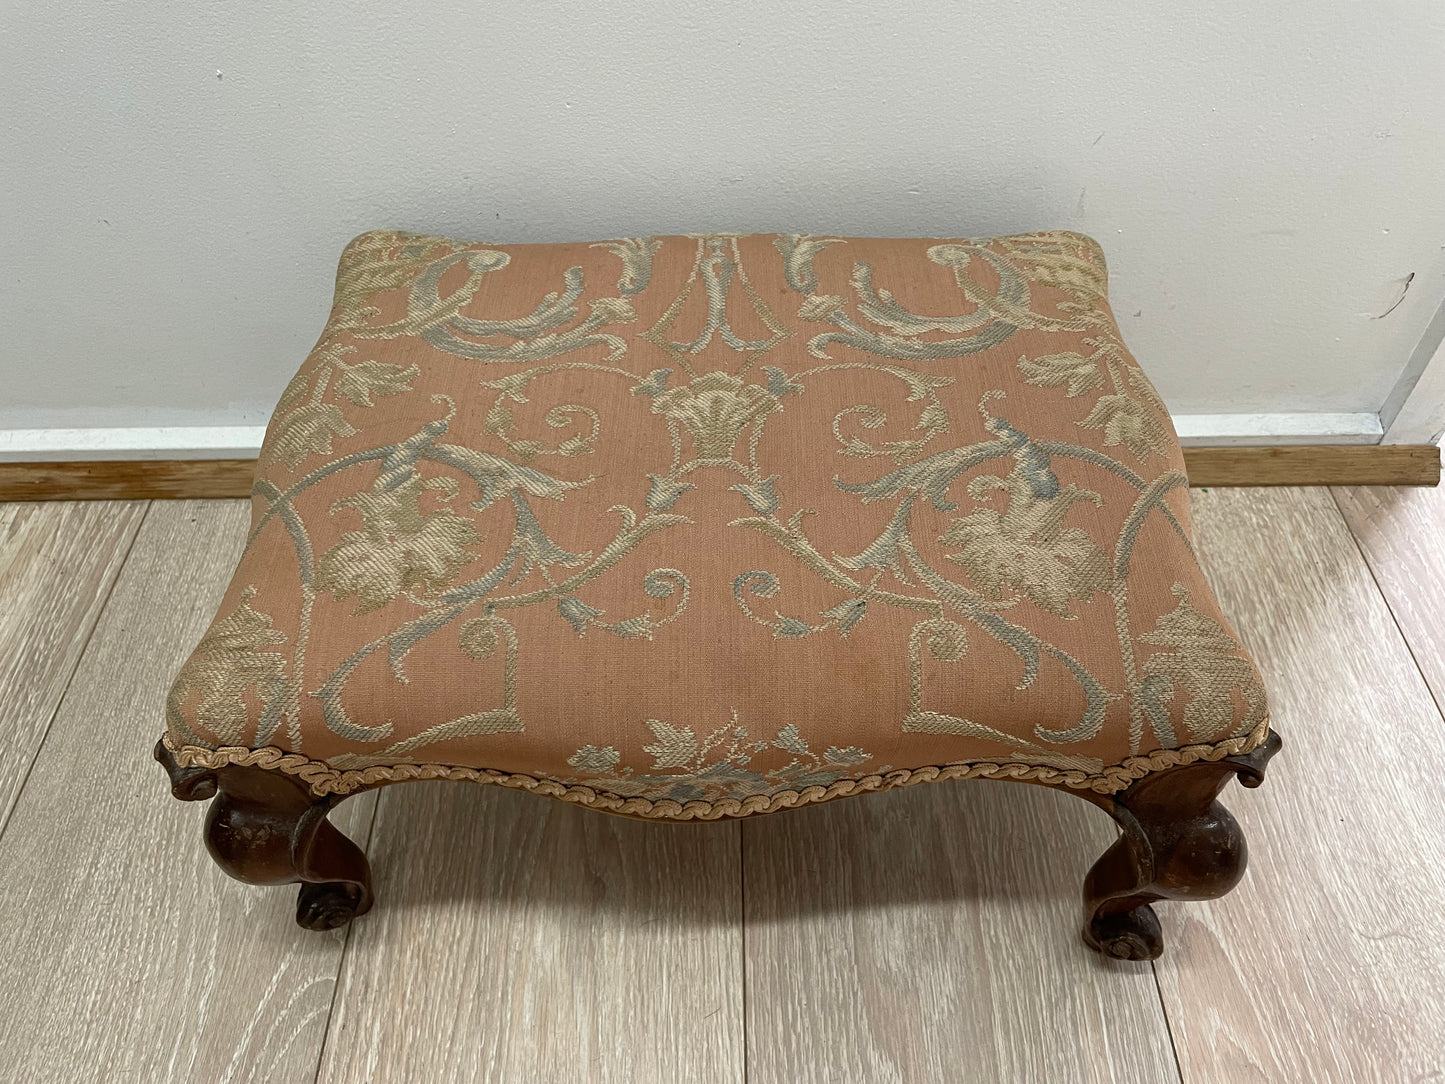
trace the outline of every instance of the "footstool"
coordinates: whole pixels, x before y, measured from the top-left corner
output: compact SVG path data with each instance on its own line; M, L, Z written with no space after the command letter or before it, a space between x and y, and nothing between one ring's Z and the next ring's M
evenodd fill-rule
M1085 882L1084 941L1112 957L1153 959L1163 944L1151 901L1218 897L1242 876L1246 842L1216 797L1231 775L1254 787L1277 748L1258 671L1225 620L1195 558L1184 460L1165 407L1124 345L1108 304L1105 259L1093 239L1062 231L970 241L708 234L549 245L491 245L381 230L360 235L342 253L332 311L321 339L279 400L256 469L249 543L214 621L175 680L157 753L179 799L211 799L206 842L225 872L254 884L301 883L298 922L316 930L341 925L372 906L365 856L326 820L336 803L367 789L413 780L453 779L515 788L616 814L664 822L743 817L921 783L980 778L1058 787L1106 809L1122 830Z

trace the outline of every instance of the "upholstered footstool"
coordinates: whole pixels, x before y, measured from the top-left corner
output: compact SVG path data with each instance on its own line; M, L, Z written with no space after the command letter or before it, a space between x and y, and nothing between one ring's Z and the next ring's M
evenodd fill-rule
M1241 877L1246 843L1216 797L1231 775L1253 787L1277 747L1257 670L1223 617L1196 561L1183 459L1167 411L1123 343L1108 305L1105 259L1090 238L1066 232L952 241L712 234L553 245L492 245L373 231L345 248L326 331L277 404L256 471L249 543L215 620L175 680L157 753L180 799L212 799L206 841L225 872L256 884L301 883L298 921L317 930L342 924L372 906L365 856L326 820L329 808L362 790L416 779L494 784L651 821L746 817L915 784L977 778L1059 787L1109 811L1122 833L1085 882L1084 940L1111 956L1152 959L1162 948L1151 900L1218 897Z

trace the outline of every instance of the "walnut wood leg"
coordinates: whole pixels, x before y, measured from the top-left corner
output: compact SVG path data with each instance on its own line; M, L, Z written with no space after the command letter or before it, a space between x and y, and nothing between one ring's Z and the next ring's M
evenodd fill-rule
M256 885L277 885L301 882L297 911L297 924L312 931L333 929L368 911L372 904L369 868L364 852L326 820L330 810L340 799L336 796L315 797L303 780L275 771L253 767L231 766L215 769L180 767L163 743L156 744L155 757L169 773L175 797L185 800L213 799L205 829L207 847L217 864L231 877Z
M1267 762L1281 748L1282 741L1274 731L1253 752L1210 762L1204 761L1151 773L1116 796L1087 796L1115 817L1122 835L1091 869L1084 885L1084 942L1109 957L1139 961L1157 958L1163 949L1162 929L1149 903L1158 900L1203 900L1222 896L1237 884L1246 868L1247 846L1239 824L1215 798L1233 775L1251 789L1262 783Z

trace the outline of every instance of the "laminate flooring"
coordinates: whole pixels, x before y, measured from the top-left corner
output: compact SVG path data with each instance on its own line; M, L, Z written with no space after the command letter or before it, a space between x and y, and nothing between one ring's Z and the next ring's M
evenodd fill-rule
M256 889L226 879L201 847L202 804L175 803L150 755L169 681L218 604L245 533L248 505L232 501L0 504L0 1084L255 1082L301 1084L658 1082L664 1084L871 1084L976 1081L991 1084L1327 1084L1445 1080L1445 490L1196 489L1199 550L1225 609L1261 665L1285 747L1261 789L1224 792L1254 846L1245 882L1218 902L1161 907L1167 953L1154 965L1101 960L1077 940L1080 879L1115 831L1101 811L1062 792L981 782L920 786L740 822L666 826L625 820L503 789L431 782L387 789L344 802L335 819L371 856L380 905L349 929L316 935L294 927L292 890Z

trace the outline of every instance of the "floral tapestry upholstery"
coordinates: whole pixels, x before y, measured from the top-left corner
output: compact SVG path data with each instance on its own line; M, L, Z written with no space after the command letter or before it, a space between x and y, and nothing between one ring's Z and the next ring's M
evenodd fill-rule
M319 794L410 778L468 778L520 787L631 815L685 818L737 815L936 778L986 775L1113 792L1155 768L1252 749L1266 734L1266 701L1256 669L1223 617L1195 559L1183 459L1165 407L1123 343L1108 304L1105 259L1092 239L1063 231L974 241L712 234L549 245L495 245L372 231L345 248L326 331L277 404L257 467L249 544L212 625L179 674L167 702L167 741L183 764L254 763L304 776Z

